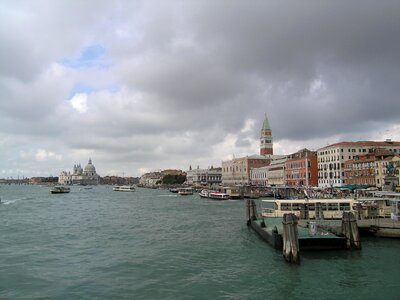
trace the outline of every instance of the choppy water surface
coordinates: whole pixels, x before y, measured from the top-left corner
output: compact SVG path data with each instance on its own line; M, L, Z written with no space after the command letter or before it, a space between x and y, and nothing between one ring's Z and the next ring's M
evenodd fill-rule
M69 194L52 195L46 187L32 186L0 185L0 196L3 202L0 206L0 299L40 298L65 299L303 299L400 299L400 240L363 238L363 249L359 251L321 252L302 253L301 266L293 266L284 262L280 253L261 240L245 223L245 205L243 201L225 201L219 202L202 199L196 195L183 197L161 190L138 189L135 193L113 192L110 186L98 186L88 190L74 186Z

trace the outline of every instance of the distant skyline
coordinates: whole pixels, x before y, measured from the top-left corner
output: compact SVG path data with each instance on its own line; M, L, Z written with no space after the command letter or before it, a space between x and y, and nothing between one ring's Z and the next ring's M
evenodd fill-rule
M55 176L79 163L84 166L91 157L99 175L140 176L143 172L170 168L186 170L190 167L220 166L222 160L259 153L259 137L265 111L269 118L274 140L274 154L288 154L304 148L314 150L339 141L400 139L400 34L399 1L294 1L49 1L6 1L0 3L0 178L14 177Z

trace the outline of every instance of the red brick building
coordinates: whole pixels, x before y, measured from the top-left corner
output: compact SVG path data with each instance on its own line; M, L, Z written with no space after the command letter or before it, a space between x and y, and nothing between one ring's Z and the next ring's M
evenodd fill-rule
M357 155L352 159L344 162L344 178L343 183L346 185L361 185L368 186L372 187L376 185L375 180L376 169L375 167L378 153L369 153L362 155Z
M306 149L303 149L299 151L288 156L286 163L286 184L289 186L318 186L318 169L317 152Z

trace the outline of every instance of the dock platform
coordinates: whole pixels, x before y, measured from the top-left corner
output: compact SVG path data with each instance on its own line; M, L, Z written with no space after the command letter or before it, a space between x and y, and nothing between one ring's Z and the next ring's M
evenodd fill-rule
M319 231L312 233L310 229L299 225L298 230L299 251L321 250L346 249L346 238L341 236L336 235L327 231ZM251 221L250 225L261 237L275 248L278 249L282 249L283 245L283 229L282 218L258 218Z
M357 220L357 224L359 231L361 235L373 235L379 237L400 238L400 222L393 220L389 218L376 218L372 219L365 219ZM341 232L341 220L317 220L316 222L318 227L324 230L329 230L330 232L337 233ZM299 220L299 226L306 226L308 222L307 220Z

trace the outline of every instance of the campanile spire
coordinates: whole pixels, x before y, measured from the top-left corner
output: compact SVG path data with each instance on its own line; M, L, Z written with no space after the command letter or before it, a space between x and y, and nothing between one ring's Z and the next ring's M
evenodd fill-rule
M263 124L261 129L260 140L260 155L272 155L273 153L273 141L271 128L268 120L266 112Z

